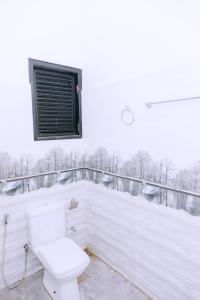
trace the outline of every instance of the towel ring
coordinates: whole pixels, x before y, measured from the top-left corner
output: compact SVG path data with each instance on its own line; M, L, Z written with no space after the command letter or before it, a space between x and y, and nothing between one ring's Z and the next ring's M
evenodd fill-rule
M121 119L124 125L129 126L131 126L134 122L134 114L132 110L127 106L126 105L125 109L122 110L121 115Z

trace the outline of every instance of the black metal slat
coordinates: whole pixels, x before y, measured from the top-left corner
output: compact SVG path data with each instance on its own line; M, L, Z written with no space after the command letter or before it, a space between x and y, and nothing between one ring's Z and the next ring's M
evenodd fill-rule
M36 83L36 87L37 91L53 91L51 90L56 91L71 92L72 94L73 90L73 86L68 84L63 84L55 85L54 83L50 83L46 84L45 82L39 82L41 83Z
M48 74L42 73L44 74L39 73L41 74L36 73L35 76L36 76L36 80L45 81L53 81L58 82L59 80L59 83L72 83L73 81L73 77L54 75L55 74Z
M71 121L67 122L55 121L51 120L50 122L44 121L40 121L39 123L39 127L45 129L51 130L52 128L65 127L65 128L69 127L73 127L73 125Z
M36 80L36 85L37 105L38 131L39 135L45 134L54 135L71 134L75 133L74 110L74 91L75 93L74 79L72 75L54 71L37 69L35 70Z
M43 91L56 91L71 92L72 94L73 90L72 86L64 86L66 85L55 86L51 85L53 86L48 85L48 86L46 85L36 84L37 91L39 92L40 90Z
M66 126L64 127L59 126L59 127L44 128L40 128L40 133L45 132L54 133L58 133L60 132L65 133L69 131L72 132L74 131L74 128L72 127L68 127L70 126L66 127Z
M69 105L73 104L73 99L68 98L64 99L66 98L51 98L45 97L47 98L39 99L38 100L38 104L40 105L44 105L48 104L49 105L53 105L58 107L62 105L66 106Z
M46 123L42 123L41 125L40 123L40 129L41 129L53 130L53 128L56 129L61 128L65 128L65 129L69 128L73 128L74 127L70 124L72 123L64 123L56 124L52 123L51 125L51 129L50 127L46 127Z
M66 79L74 81L73 80L73 75L70 74L65 72L47 69L35 68L35 72L36 76L52 77L55 78L55 77L61 79Z
M37 95L40 96L46 96L46 97L55 95L56 97L60 96L63 97L68 96L72 97L72 91L56 91L50 90L52 91L48 90L50 91L44 90L40 90L42 89L38 90L36 88Z
M52 103L54 102L49 102L45 101L47 102L42 102L38 103L38 110L43 109L41 110L46 110L46 112L49 108L51 110L56 109L54 110L58 109L61 109L65 111L67 111L73 108L73 103L71 102L60 102L56 104Z
M70 119L70 121L74 118L71 115L71 114L66 115L62 114L62 115L58 113L57 115L49 114L45 113L41 113L43 114L40 114L38 122L47 121L61 121L59 122L67 121L67 123Z
M74 103L70 102L59 102L59 105L55 104L52 102L51 102L45 101L47 102L42 102L38 103L38 108L41 109L48 110L48 109L52 110L56 109L61 110L69 109L72 108L72 104Z
M66 102L68 101L68 102L73 100L73 98L71 96L67 95L63 96L65 95L52 95L54 94L48 95L45 94L41 95L42 94L38 95L38 101L51 101L55 103L57 103L60 101Z
M56 116L54 116L46 114L44 115L45 114L41 115L40 114L38 122L44 121L48 121L47 122L52 120L53 121L65 121L72 120L73 118L70 114L65 116L60 116L62 115Z
M46 109L48 109L48 107L54 108L58 108L62 107L66 109L69 107L73 106L73 102L69 100L63 101L65 100L57 100L57 99L54 101L48 99L46 100L42 100L38 102L38 107L42 107Z
M62 114L67 116L68 115L72 115L73 113L73 108L71 107L46 107L44 110L44 107L39 107L37 111L37 112L39 112L37 113L42 115L43 114L50 115L54 113L57 114L61 114L62 116Z
M73 87L73 83L71 82L66 81L60 82L61 81L57 82L58 81L54 82L50 82L46 80L47 81L43 80L44 81L38 80L40 81L36 80L36 85L39 86L45 87L47 88L52 87L57 88L62 87L71 88Z
M72 108L73 104L73 103L68 101L67 103L67 101L65 102L59 101L59 102L55 104L54 102L48 101L42 101L38 103L38 108L41 109L39 108L43 109L47 109L48 111L48 108L52 109L61 108L65 110Z
M36 83L39 84L37 83L43 84L56 86L60 86L64 84L68 85L67 86L71 84L71 81L70 81L66 79L62 79L50 77L45 78L44 75L42 78L38 77L36 77Z
M50 121L46 120L40 120L39 122L39 126L49 126L47 125L51 126L55 126L64 125L72 126L72 124L71 120L66 120L68 121L62 120L48 120Z
M73 126L51 126L51 128L41 127L40 130L44 131L53 132L61 130L63 131L70 130L74 130Z
M61 132L63 131L51 132L41 131L39 135L41 137L47 137L56 136L54 137L59 136L72 135L76 133L73 131L69 131L68 129L67 134L65 131Z
M66 135L66 136L70 135L74 136L72 135L77 134L73 131L68 131L67 133L63 132L64 133L60 132L49 133L47 132L41 132L39 135L40 138L44 138L42 137L46 138L48 137L50 138L55 136L57 139L57 137L61 137Z
M44 73L38 72L36 70L36 80L38 79L47 81L50 80L59 80L61 82L72 82L73 78L66 75L66 76L61 75L61 76L58 74L46 73L42 72Z
M52 126L51 128L41 127L40 129L40 133L41 131L44 132L53 132L51 133L62 131L62 132L71 131L69 132L74 131L74 128L71 126Z
M47 108L49 107L53 108L54 106L54 108L58 107L58 108L62 107L65 108L69 107L73 105L73 103L70 99L66 100L62 100L62 99L60 100L56 99L55 101L47 99L43 99L39 101L38 104L39 107Z
M70 118L71 120L72 116L72 111L63 112L61 111L57 111L55 112L51 111L45 112L47 111L39 111L40 118L44 117L51 118L57 118L61 119L61 118L65 119L66 118Z
M52 117L42 116L41 118L40 116L38 123L50 123L48 124L53 123L69 123L73 120L72 119L70 116L66 118L62 117L64 118L60 117Z
M57 113L62 112L68 113L66 112L73 113L73 109L72 105L64 106L59 106L47 105L45 106L39 106L37 111L42 113L49 112L47 113L56 112L54 113L59 112Z
M46 114L47 116L52 114L53 113L59 114L62 115L62 114L68 116L68 115L72 115L73 113L73 109L74 108L70 107L59 109L57 107L53 107L53 109L47 107L46 109L42 108L39 107L37 111L38 113L39 114L44 115Z
M38 123L44 122L48 123L55 122L68 122L72 121L73 118L71 116L64 118L66 117L62 118L61 116L57 117L45 116L40 116L39 121L38 119Z
M46 127L45 123L44 125L40 125L40 130L45 130L52 131L61 129L65 130L63 129L67 130L68 129L74 129L72 128L74 127L69 124L62 124L56 125L52 124L51 127Z
M63 132L61 133L65 132L65 133L69 131L72 132L70 131L74 131L74 128L71 126L51 126L51 128L42 127L40 128L40 132L50 132L48 133L52 132L53 133L58 132L56 133Z
M42 74L44 75L37 75L36 73L36 82L45 83L45 84L48 83L52 83L56 85L57 84L66 84L68 85L73 84L73 79L71 78L66 77L62 77L51 75L45 74L47 75Z
M45 115L45 114L50 116L51 115L62 115L66 116L68 113L68 115L72 114L73 111L72 108L67 110L66 112L66 110L57 108L58 109L44 109L40 108L38 111L40 115Z

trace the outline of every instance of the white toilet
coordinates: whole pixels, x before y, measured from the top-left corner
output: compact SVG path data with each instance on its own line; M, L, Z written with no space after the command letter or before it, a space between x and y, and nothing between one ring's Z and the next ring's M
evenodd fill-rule
M81 275L89 264L90 260L88 256L72 239L65 237L65 213L64 206L52 204L50 204L37 207L38 208L31 208L27 210L29 233L32 250L39 259L45 268L44 273L43 282L46 289L52 298L56 300L80 300L79 288L77 281L77 277Z

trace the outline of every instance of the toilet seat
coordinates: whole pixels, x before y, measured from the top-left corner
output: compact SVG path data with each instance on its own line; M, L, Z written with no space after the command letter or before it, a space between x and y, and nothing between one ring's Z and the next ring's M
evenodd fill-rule
M58 240L49 244L34 249L37 253L38 258L39 258L45 267L55 278L73 277L75 273L79 273L79 269L81 270L87 266L89 262L89 258L81 248L74 242L69 238L64 237L64 238Z

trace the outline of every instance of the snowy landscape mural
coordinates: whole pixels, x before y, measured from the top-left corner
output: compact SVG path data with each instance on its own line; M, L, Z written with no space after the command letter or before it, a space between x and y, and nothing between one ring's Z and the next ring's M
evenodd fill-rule
M134 196L139 195L143 195L147 200L178 209L183 209L193 215L200 215L200 198L186 195L182 193L175 192L165 189L150 187L145 184L145 180L187 191L200 192L200 161L195 162L186 169L177 169L175 165L170 159L166 158L158 161L154 161L149 153L144 150L137 151L130 159L125 161L116 153L109 153L104 147L99 147L93 154L83 153L66 153L62 148L53 148L41 158L36 160L35 158L27 154L22 155L20 159L15 159L5 152L0 152L0 179L4 180L1 185L1 194L13 195L17 193L23 193L38 189L42 187L50 187L58 182L63 183L68 183L84 179L97 183L101 183L110 188L130 193ZM82 170L72 171L65 175L59 174L59 170L62 170L81 167L87 167L97 169L143 180L142 184L135 181L113 177L114 178L103 178L104 174L89 170ZM21 180L16 185L16 181L11 184L5 179L38 174L57 171L58 173L39 177Z

